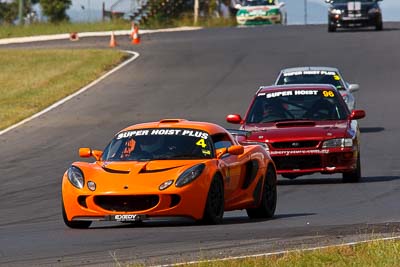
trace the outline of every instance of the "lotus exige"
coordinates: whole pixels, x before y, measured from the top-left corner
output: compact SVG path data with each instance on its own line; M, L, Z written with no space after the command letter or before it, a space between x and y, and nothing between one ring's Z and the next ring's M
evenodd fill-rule
M96 162L74 162L64 174L62 184L62 211L65 224L72 228L88 228L93 221L107 221L134 222L164 216L169 217L173 216L186 217L212 224L221 223L224 211L246 209L249 218L268 218L274 215L277 195L275 167L266 148L258 144L240 145L232 133L221 127L211 123L190 121L179 119L165 119L157 122L139 124L128 127L117 133L103 151L82 148L78 151L81 157L94 157Z

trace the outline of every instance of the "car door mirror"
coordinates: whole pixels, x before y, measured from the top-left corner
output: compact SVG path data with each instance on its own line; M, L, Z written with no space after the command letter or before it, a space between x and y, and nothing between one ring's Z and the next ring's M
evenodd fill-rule
M216 156L219 160L223 155L230 153L228 154L235 155L240 155L244 153L244 147L241 145L233 145L233 146L216 149Z
M356 120L364 118L366 115L365 111L363 110L353 110L350 116L351 121L352 120Z
M240 155L244 153L244 147L241 145L232 145L234 146L230 146L227 150L229 154L236 155Z
M349 84L349 91L351 92L355 92L359 90L359 85L357 84Z
M80 148L79 151L79 156L83 158L86 158L93 157L97 160L95 161L99 161L101 157L103 152L99 150L93 150L90 148Z
M240 115L238 114L231 114L226 117L226 121L233 124L240 124L242 121L242 119Z

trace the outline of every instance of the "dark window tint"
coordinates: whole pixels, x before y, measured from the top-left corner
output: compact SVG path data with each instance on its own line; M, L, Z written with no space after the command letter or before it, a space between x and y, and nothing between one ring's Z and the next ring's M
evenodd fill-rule
M290 90L278 96L268 97L268 93L265 95L260 95L256 97L246 118L246 123L262 123L295 120L344 120L348 117L348 112L336 91L337 90L328 90L324 91L320 90ZM295 95L300 93L305 93L305 95ZM313 92L316 94L306 94L309 92ZM278 94L281 92L273 92Z

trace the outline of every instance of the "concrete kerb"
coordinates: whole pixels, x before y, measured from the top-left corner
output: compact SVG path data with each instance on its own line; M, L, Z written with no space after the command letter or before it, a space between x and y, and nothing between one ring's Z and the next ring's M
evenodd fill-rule
M10 38L0 39L0 45L12 44L32 42L46 41L57 40L70 39L70 33L64 33L66 34L44 35L38 36L22 37ZM140 34L147 34L156 33L169 32L186 31L190 31L202 29L201 27L181 27L177 28L172 28L152 30L140 30ZM104 31L102 32L83 32L81 33L77 32L79 38L90 37L95 37L110 36L112 31ZM115 35L130 35L131 31L129 30L119 30L114 32Z

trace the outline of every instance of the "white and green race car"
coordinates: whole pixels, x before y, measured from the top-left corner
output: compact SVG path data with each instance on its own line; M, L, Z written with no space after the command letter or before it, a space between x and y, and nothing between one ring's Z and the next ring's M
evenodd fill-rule
M286 24L287 21L286 10L284 9L285 3L281 2L278 0L243 0L241 4L237 4L236 7L239 10L236 14L236 20L239 25L252 25L275 24Z

